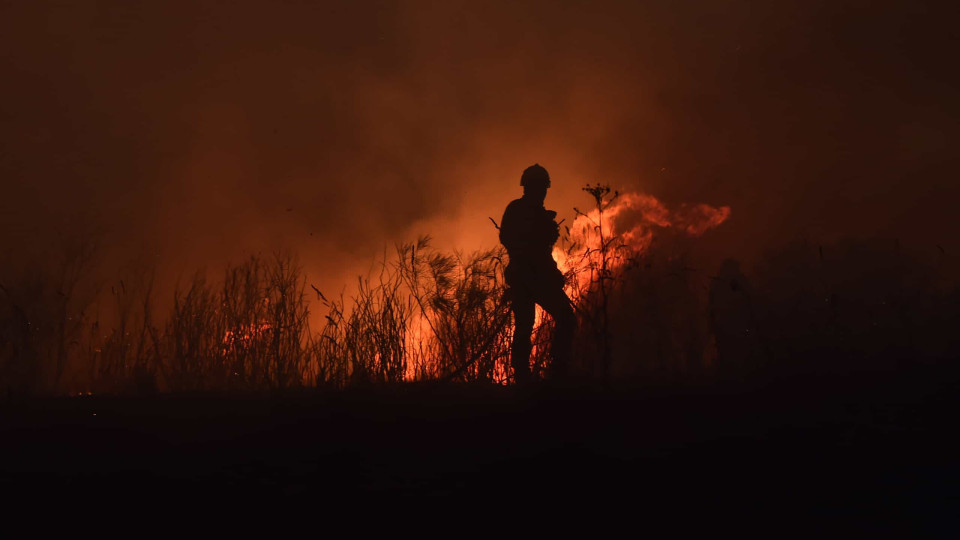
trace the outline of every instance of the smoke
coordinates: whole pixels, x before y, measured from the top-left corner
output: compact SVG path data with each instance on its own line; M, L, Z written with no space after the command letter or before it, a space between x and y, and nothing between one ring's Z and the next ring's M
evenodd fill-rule
M12 254L50 247L50 239L81 230L97 237L114 262L142 256L172 276L241 259L249 253L296 249L313 281L325 288L339 288L393 242L432 232L441 246L472 249L497 243L489 217L498 219L508 201L519 195L519 173L534 161L545 165L554 181L546 203L572 222L574 206L589 204L579 187L595 180L654 195L676 209L687 201L734 208L734 218L716 231L717 249L746 259L765 246L791 238L883 234L954 249L958 227L947 220L960 187L949 180L956 171L957 75L943 59L950 47L949 17L937 17L932 4L808 2L598 3L594 2L294 3L97 2L71 4L39 1L4 4L0 11L0 68L5 74L0 121L0 239Z

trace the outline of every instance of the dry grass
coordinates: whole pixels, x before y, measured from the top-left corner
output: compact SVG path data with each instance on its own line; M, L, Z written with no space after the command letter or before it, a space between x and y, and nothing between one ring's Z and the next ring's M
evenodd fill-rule
M466 256L460 253L444 254L431 249L428 237L422 237L416 243L404 244L397 248L397 271L416 308L417 339L413 344L415 378L444 378L472 381L507 382L511 334L509 305L504 297L503 264L504 251L500 248L476 252Z
M512 380L509 358L512 324L503 278L504 253L501 247L467 254L440 252L424 236L383 257L375 275L359 277L354 295L330 299L309 287L294 255L256 256L227 268L218 279L200 273L176 289L167 314L156 309L156 278L148 268L127 272L112 285L97 285L90 270L95 251L80 242L65 250L60 262L0 274L0 386L6 394L58 394L84 392L143 393L162 391L258 391L308 387L328 388L439 379L507 384ZM899 361L942 361L960 357L960 344L954 332L960 318L960 292L944 271L943 255L931 266L896 248L865 243L824 246L792 245L766 255L754 277L734 276L738 288L728 290L732 279L691 263L692 244L664 236L641 254L632 253L598 227L600 252L584 256L568 272L579 322L574 362L579 377L601 380L667 375L679 377L756 368L764 364L807 366L892 365ZM541 314L534 335L533 370L546 372L552 324ZM310 328L311 308L326 311L320 328ZM606 203L609 192L591 192L599 206ZM583 247L566 244L572 254Z

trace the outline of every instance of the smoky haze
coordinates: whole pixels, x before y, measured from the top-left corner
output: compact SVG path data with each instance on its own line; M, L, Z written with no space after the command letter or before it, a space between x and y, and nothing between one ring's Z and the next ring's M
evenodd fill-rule
M581 185L597 181L653 194L669 204L700 203L733 208L730 220L710 234L713 249L748 260L766 246L800 237L823 241L849 236L885 236L956 252L958 227L951 215L960 190L956 181L958 110L956 71L948 59L957 34L946 11L922 2L567 2L439 3L81 2L70 5L40 1L3 4L0 27L4 84L0 86L0 157L2 240L10 252L45 245L66 233L90 230L113 257L146 257L165 269L182 272L281 248L297 250L313 281L335 288L366 268L384 246L431 232L444 247L477 248L497 243L489 217L499 218L507 201L518 196L520 171L537 161L554 177L547 204L569 220L574 205L590 205Z

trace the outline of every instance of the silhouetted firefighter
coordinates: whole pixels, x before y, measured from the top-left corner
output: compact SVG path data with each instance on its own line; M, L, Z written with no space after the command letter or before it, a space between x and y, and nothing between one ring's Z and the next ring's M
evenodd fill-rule
M551 181L545 168L536 164L522 171L523 197L508 204L502 219L499 238L509 254L509 263L505 270L505 278L508 285L515 325L510 359L517 383L527 383L531 377L529 363L531 348L531 336L535 320L535 304L539 304L554 320L555 326L551 352L551 377L564 376L569 364L573 334L576 323L575 314L563 289L564 278L552 256L552 248L559 236L559 224L555 222L556 212L544 209L544 201Z

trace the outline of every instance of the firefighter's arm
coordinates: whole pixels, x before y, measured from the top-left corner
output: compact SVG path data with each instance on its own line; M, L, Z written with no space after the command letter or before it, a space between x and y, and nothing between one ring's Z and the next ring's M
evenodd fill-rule
M515 218L508 206L502 217L499 232L499 241L510 250L516 245L516 227Z

